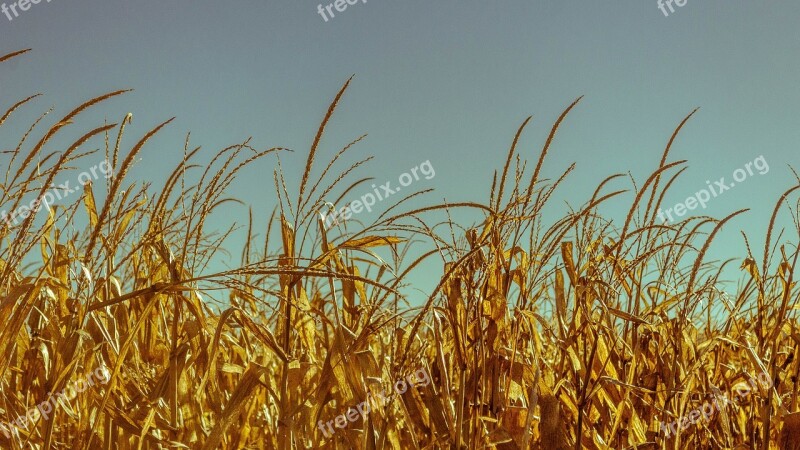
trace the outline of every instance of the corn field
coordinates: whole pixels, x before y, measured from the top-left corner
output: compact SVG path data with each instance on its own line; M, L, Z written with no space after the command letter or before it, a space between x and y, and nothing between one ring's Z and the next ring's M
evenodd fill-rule
M523 121L508 150L502 151L486 199L409 208L405 202L425 192L415 193L386 206L372 224L326 226L319 208L366 182L359 174L368 157L337 174L331 167L354 149L361 137L325 160L320 149L325 131L350 85L349 79L333 99L305 156L282 148L256 149L248 140L218 151L206 163L187 137L182 160L165 180L130 180L129 172L151 138L171 123L166 121L128 142L130 116L83 131L69 146L50 146L84 114L128 91L111 92L89 100L54 121L47 110L19 136L6 130L17 113L34 108L38 94L10 103L7 91L0 103L0 144L5 171L0 202L3 211L31 210L0 224L0 400L0 447L7 449L495 449L800 449L798 292L794 289L800 234L796 184L774 201L774 213L763 221L765 236L743 236L737 262L711 263L707 253L720 229L733 226L742 209L723 218L697 217L670 224L659 223L655 213L687 163L670 159L671 145L693 112L680 123L650 173L631 184L624 175L610 175L573 211L553 221L541 212L557 189L568 189L572 166L552 177L541 169L548 154L557 150L557 131L580 99L567 106L536 153L516 146L531 118ZM278 162L268 186L278 198L267 224L255 223L251 214L219 231L208 224L238 201L226 193L237 175L257 165L292 157L306 158L298 183L288 182ZM109 164L111 176L84 184L57 206L43 204L58 177L101 157ZM436 287L420 301L408 297L409 274L428 261L438 266ZM737 292L727 295L717 287L726 265L741 263ZM624 221L603 217L599 211L609 200L631 199ZM448 219L453 210L481 217L471 226ZM237 267L217 271L213 260L233 254ZM369 413L347 414L383 391L384 401L371 403ZM0 71L8 59L24 62L26 50L0 57ZM793 216L791 229L777 227L779 214ZM207 299L220 294L228 300L217 309ZM405 378L412 386L400 392L391 388ZM233 246L237 229L247 236Z

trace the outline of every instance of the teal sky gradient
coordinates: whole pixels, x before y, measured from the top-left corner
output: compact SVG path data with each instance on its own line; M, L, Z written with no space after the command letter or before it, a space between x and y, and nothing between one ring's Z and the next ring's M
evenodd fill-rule
M747 216L734 220L713 248L715 257L742 256L741 228L759 237L755 248L763 248L763 230L776 200L795 180L786 164L798 165L800 102L800 2L784 0L757 2L692 1L666 18L652 0L627 0L614 2L506 0L499 2L372 0L352 6L326 23L317 13L318 1L273 2L245 0L234 2L54 0L40 3L10 22L0 15L0 54L29 47L35 51L0 68L0 105L5 106L38 91L45 93L26 118L54 105L60 115L91 96L125 87L136 91L99 108L103 115L116 122L130 111L135 116L128 143L168 117L178 119L149 144L133 177L162 181L181 156L185 133L192 131L192 142L210 152L253 136L256 147L284 146L297 151L282 158L287 174L301 174L308 147L331 99L349 75L356 75L323 141L321 162L362 133L370 134L340 167L371 154L377 157L358 174L388 180L428 159L436 169L436 178L413 185L437 190L415 204L487 200L493 169L499 169L518 125L531 113L535 118L519 147L534 161L554 119L577 96L587 96L564 124L544 168L546 176L556 177L573 161L578 167L550 208L555 219L568 211L564 199L577 207L589 198L597 183L611 174L630 171L640 185L657 166L664 146L679 121L695 107L702 107L676 142L670 160L689 159L689 167L664 202L670 206L685 198L761 155L770 163L770 173L750 179L711 202L705 212L718 218L741 208L753 208ZM238 179L231 193L253 205L264 218L275 205L271 176L274 159L266 159ZM619 221L632 196L608 208ZM9 147L10 130L0 131L0 146ZM30 123L21 119L9 125L18 133ZM624 180L615 187L630 188Z

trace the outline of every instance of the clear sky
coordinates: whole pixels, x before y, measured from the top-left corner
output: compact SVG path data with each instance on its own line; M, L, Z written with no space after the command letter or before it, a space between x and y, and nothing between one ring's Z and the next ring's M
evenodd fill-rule
M436 178L415 184L419 189L436 188L423 202L486 200L494 168L501 168L510 141L522 119L533 113L534 121L521 146L533 160L555 118L576 96L587 95L562 129L544 169L553 178L574 161L578 165L559 201L582 204L601 180L614 173L631 171L639 184L656 168L663 148L676 124L695 107L701 107L674 147L671 160L689 159L690 166L664 203L671 206L723 176L730 181L732 172L763 154L771 170L765 175L756 175L709 203L706 213L719 217L745 206L754 210L734 223L713 250L720 256L741 256L740 228L760 236L778 195L793 184L787 164L798 165L800 80L800 2L785 0L762 2L691 0L665 18L654 0L626 0L613 2L505 0L501 2L393 0L360 1L326 22L318 12L318 0L266 1L42 0L10 21L0 14L0 53L31 47L34 52L3 66L0 76L0 104L7 105L37 91L47 94L31 112L54 106L60 114L90 97L121 87L135 91L100 108L114 122L133 111L136 137L170 116L178 119L148 146L134 176L161 181L180 158L185 132L210 152L252 136L257 147L285 146L298 152L282 158L288 174L301 174L306 152L330 100L349 75L356 75L323 143L322 154L328 157L354 137L370 133L346 162L371 154L377 157L359 173L387 181L428 159L436 169ZM265 214L275 206L271 177L273 159L264 159L262 169L249 171L236 182L233 193ZM2 147L10 146L8 129L0 134ZM567 211L562 202L552 208L554 217ZM29 123L19 120L12 128L17 132Z

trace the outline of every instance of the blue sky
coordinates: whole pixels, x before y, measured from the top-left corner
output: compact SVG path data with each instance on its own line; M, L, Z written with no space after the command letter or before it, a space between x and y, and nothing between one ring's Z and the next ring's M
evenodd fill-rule
M154 1L44 0L10 21L0 14L0 54L31 46L35 51L4 66L0 75L0 101L4 106L37 91L47 94L31 113L55 106L61 114L89 97L122 87L136 91L105 105L100 116L119 121L128 111L134 113L133 135L140 135L169 116L178 119L148 146L133 176L160 181L181 155L185 133L192 131L192 142L212 151L252 136L256 147L286 146L298 152L282 158L287 174L301 174L306 152L330 100L348 76L356 75L320 149L328 157L361 133L370 133L347 162L368 154L377 157L359 174L387 180L428 159L438 175L414 186L436 190L419 204L442 201L482 201L487 198L493 170L500 167L515 130L528 114L535 118L520 147L535 159L550 126L564 107L581 94L586 96L562 129L544 169L553 178L574 161L578 166L551 210L555 218L567 210L563 200L579 206L602 179L614 173L630 171L640 184L657 165L663 148L676 124L695 107L701 107L674 147L671 160L689 159L689 168L664 202L672 206L706 185L705 180L726 176L761 155L770 163L770 173L750 179L711 202L705 213L719 217L746 206L753 209L747 217L736 220L714 248L715 256L741 256L740 228L760 236L778 195L793 184L787 165L798 163L800 91L796 85L800 71L800 2L733 2L691 0L666 18L653 0L628 0L613 2L506 0L502 3L443 0L370 1L354 5L325 22L317 12L318 1L268 2ZM265 214L275 206L271 180L272 158L240 177L232 193ZM12 126L17 133L28 123L21 120ZM10 132L0 132L5 147Z

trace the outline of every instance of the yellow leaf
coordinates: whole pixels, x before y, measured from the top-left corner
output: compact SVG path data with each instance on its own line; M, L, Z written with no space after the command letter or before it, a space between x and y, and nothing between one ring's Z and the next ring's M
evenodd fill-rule
M98 219L94 195L93 196L92 186L91 182L87 182L84 186L84 204L86 208L90 223L93 228L97 226Z
M375 247L387 245L394 245L402 242L405 240L400 238L391 236L366 236L361 238L349 240L340 245L339 247L350 248L358 248Z

